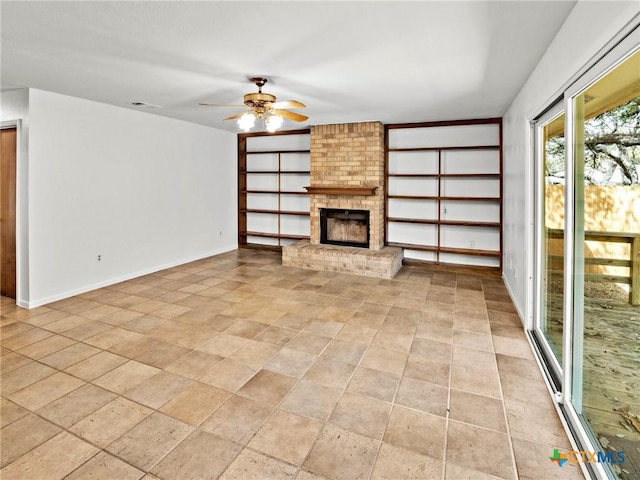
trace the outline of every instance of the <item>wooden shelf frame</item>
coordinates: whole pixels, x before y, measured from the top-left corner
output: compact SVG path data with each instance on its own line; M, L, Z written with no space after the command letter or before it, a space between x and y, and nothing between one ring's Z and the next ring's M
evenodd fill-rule
M310 154L310 150L292 149L270 150L247 150L247 138L252 137L279 135L310 135L310 129L302 129L277 132L273 135L262 132L238 134L238 246L245 247L263 249L267 250L280 249L282 245L282 240L296 240L309 239L309 235L300 235L283 232L281 221L282 217L310 217L310 211L288 210L282 207L282 196L309 196L307 192L303 190L298 191L282 190L282 177L301 176L305 175L310 177L310 170L290 170L283 167L283 156L290 154ZM249 231L247 225L247 214L254 214L275 215L277 219L277 232ZM277 169L262 170L248 169L248 158L252 155L277 155ZM277 176L277 186L275 190L269 189L248 189L248 176L273 175ZM277 199L277 208L248 208L248 195L275 195ZM277 244L273 245L248 242L250 237L267 238L276 240Z
M434 204L438 213L432 218L407 218L386 216L385 229L385 243L390 246L394 246L410 250L434 253L436 262L441 264L441 254L483 257L498 259L500 273L502 269L503 178L502 180L503 162L502 141L503 131L502 118L490 118L455 121L431 122L385 125L386 165L385 194L386 212L389 212L390 200L412 200L423 201L433 209ZM463 146L441 145L441 146L390 148L389 143L390 132L396 129L469 126L470 125L496 125L498 130L498 144L487 144ZM495 151L498 155L498 171L459 173L444 173L443 154L452 151L484 151ZM495 250L450 247L442 244L443 227L462 227L497 230L499 235L499 248ZM498 204L499 218L498 222L457 220L446 220L442 218L442 205L447 202L472 202L478 204L485 203L493 205ZM437 156L437 171L421 173L390 173L390 156L395 152L434 152ZM418 244L389 241L387 226L392 223L404 223L435 226L435 245L428 242ZM489 196L485 195L473 196L447 195L443 193L443 183L449 179L498 180L498 196ZM437 181L435 194L389 194L389 179L433 179Z

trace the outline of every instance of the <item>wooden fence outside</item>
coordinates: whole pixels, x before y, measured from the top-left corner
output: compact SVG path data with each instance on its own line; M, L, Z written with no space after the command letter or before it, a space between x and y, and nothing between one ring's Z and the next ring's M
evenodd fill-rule
M630 254L628 258L607 258L585 257L584 260L585 265L605 266L616 267L625 267L629 268L629 275L613 275L597 273L586 273L584 276L585 281L604 282L611 283L626 284L630 285L629 302L633 305L640 305L640 233L616 232L607 232L585 231L585 241L591 241L613 243L621 243L630 244ZM548 238L559 239L564 239L564 230L560 229L547 229ZM549 259L558 260L563 258L562 256L554 255ZM561 275L562 271L553 271Z

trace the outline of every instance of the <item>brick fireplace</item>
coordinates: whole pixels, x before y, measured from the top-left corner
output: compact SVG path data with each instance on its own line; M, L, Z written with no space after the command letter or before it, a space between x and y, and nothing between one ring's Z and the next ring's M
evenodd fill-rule
M392 278L401 266L403 254L401 249L384 246L384 217L385 167L384 126L379 122L365 122L361 123L311 126L310 185L306 188L310 195L310 241L301 241L283 248L283 265L322 270L345 272L387 278ZM369 220L368 247L341 246L321 243L321 210L367 211Z
M363 123L315 126L311 128L311 176L310 203L311 225L310 236L312 244L320 244L320 223L319 212L320 208L366 210L370 211L370 249L375 250L382 249L384 241L384 128L380 122L368 122Z

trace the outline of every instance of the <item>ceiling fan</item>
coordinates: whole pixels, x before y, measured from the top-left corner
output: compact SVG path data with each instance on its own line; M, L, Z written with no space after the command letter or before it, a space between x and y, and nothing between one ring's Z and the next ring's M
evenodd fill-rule
M293 100L277 102L276 96L262 91L262 87L269 81L263 77L254 77L249 79L258 87L258 92L244 95L244 105L227 105L204 103L198 103L202 106L246 106L249 110L232 115L223 120L227 120L238 119L238 125L245 131L249 131L254 125L256 119L264 119L265 125L268 131L273 132L281 126L284 118L298 122L302 122L308 119L308 117L285 109L294 109L307 107L303 103Z

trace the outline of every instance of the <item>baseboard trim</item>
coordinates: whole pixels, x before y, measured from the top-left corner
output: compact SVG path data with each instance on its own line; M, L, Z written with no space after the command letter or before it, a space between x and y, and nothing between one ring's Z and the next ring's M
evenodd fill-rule
M502 278L503 282L508 293L520 319L524 328L526 326L525 317L520 306L516 300L515 301L515 296L512 291L509 284L506 280L506 279L503 273Z

